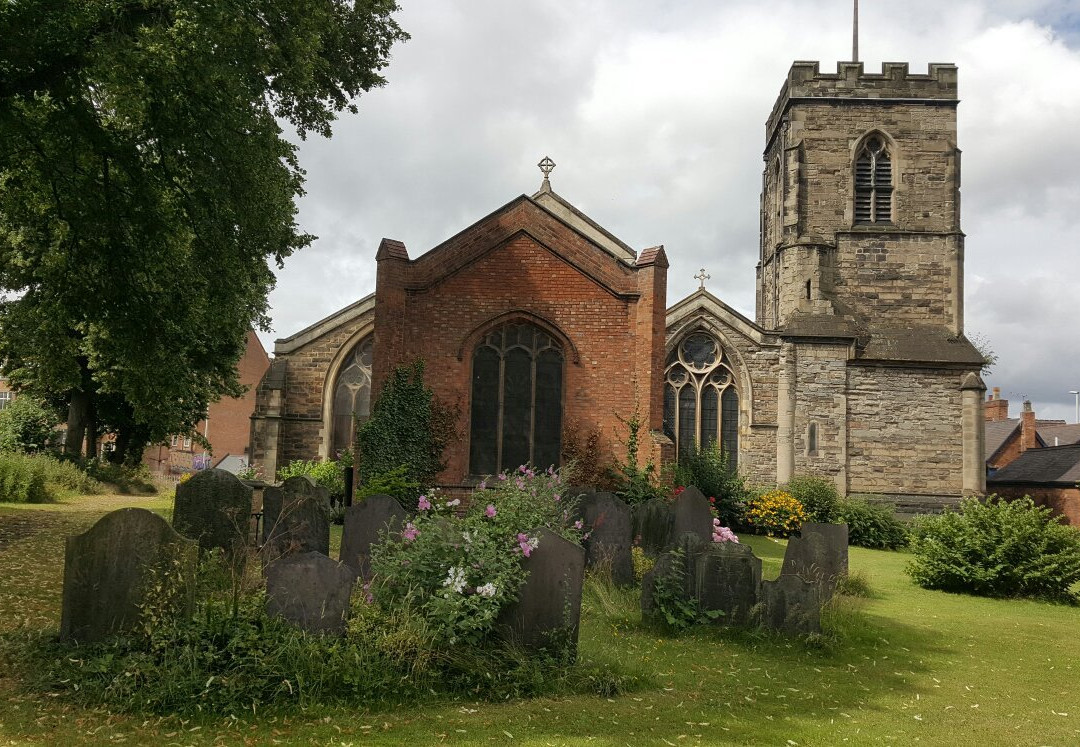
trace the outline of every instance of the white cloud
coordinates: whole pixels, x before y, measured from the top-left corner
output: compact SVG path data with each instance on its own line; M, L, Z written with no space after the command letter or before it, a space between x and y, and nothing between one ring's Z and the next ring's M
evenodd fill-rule
M637 249L663 242L670 254L669 302L697 287L691 275L704 265L713 277L708 286L737 308L752 316L764 124L791 60L818 59L825 71L850 54L850 3L656 2L652 0L570 0L513 4L497 0L444 0L407 5L399 20L414 38L395 50L387 87L362 98L360 116L341 119L330 141L310 140L301 147L309 194L300 204L301 226L321 237L313 247L288 260L272 298L275 337L291 334L374 289L374 253L383 235L403 240L414 257L523 192L530 193L540 184L536 161L548 154L559 164L551 179L556 190ZM917 73L931 61L952 61L960 65L959 145L963 150L963 226L967 234L967 318L969 328L984 334L1001 358L991 379L1015 398L1032 396L1040 415L1072 418L1072 389L1080 388L1080 337L1072 308L1080 294L1076 237L1080 235L1080 99L1080 21L1074 0L974 0L945 4L937 0L903 2L862 4L860 51L871 71L883 60L906 60Z

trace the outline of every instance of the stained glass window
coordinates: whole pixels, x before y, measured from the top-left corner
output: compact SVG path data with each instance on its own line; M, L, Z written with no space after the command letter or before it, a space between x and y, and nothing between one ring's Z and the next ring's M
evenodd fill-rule
M542 467L560 464L563 355L559 342L538 327L524 323L511 323L493 330L480 341L473 354L473 366L470 432L470 472L475 475L488 475L527 464Z
M373 338L368 336L355 346L343 362L336 379L332 404L332 412L331 457L335 457L341 452L351 449L355 435L356 425L365 421L370 416L371 382L373 347Z
M729 465L737 466L738 453L739 397L730 365L718 341L704 332L695 332L684 338L669 356L665 372L664 405L664 432L676 442L679 455L690 453L697 445L706 446L719 442L720 448L728 455Z

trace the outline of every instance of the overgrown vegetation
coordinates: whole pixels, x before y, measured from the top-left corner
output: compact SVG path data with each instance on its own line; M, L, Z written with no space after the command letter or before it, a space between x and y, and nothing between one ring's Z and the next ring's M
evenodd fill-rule
M357 428L357 448L358 452L357 479L361 488L376 480L386 481L389 474L404 466L406 482L417 486L398 498L414 505L420 493L420 486L434 484L436 475L445 467L443 456L445 449L456 437L456 423L459 416L458 409L440 402L423 382L424 361L418 360L407 366L398 366L392 371L372 407L371 417Z
M21 394L13 399L0 413L0 452L37 452L46 448L60 422L58 415L42 401L28 394Z
M901 520L896 517L894 509L888 505L869 502L866 498L849 497L838 502L837 522L848 524L849 544L874 549L897 550L906 547L909 541L908 529Z
M0 502L21 503L40 503L51 502L67 495L92 494L104 492L104 485L72 463L41 454L0 453Z
M629 418L615 415L625 428L626 436L619 441L624 447L624 457L616 462L611 469L611 477L614 487L614 492L628 504L632 506L657 498L663 498L663 492L659 485L656 464L651 460L646 460L644 464L640 463L639 454L641 446L642 432L645 428L639 412L636 408Z
M126 464L118 464L105 460L94 459L86 462L84 466L87 475L101 483L107 483L113 485L119 493L137 495L151 495L157 493L157 486L149 469L145 464L130 465Z
M724 613L718 610L703 610L696 596L687 593L689 580L685 547L680 546L669 550L665 555L666 561L663 572L657 571L654 575L652 598L657 614L653 618L667 629L674 632L682 632L694 626L714 620Z
M407 466L403 465L386 472L373 475L361 486L354 492L354 501L358 502L373 495L387 495L396 499L403 505L407 505L411 497L417 495L421 488L420 483L409 478Z
M748 492L745 480L730 463L727 455L715 443L692 451L681 456L673 471L673 480L677 486L695 486L710 500L714 513L724 526L737 526L742 524Z
M1030 498L1008 501L991 496L983 501L973 498L963 500L959 510L922 518L914 524L912 535L913 561L906 567L910 576L924 588L998 597L1031 597L1073 601L1072 586L1080 580L1080 530L1061 523L1048 508L1037 507Z
M818 476L805 475L793 477L781 488L793 496L802 505L806 515L806 521L820 523L834 523L838 521L840 497L835 485L831 480Z
M345 453L341 460L295 460L278 469L276 478L280 482L295 476L308 476L320 486L326 488L332 502L340 502L345 492L345 484L344 471L346 467L351 466L351 456Z

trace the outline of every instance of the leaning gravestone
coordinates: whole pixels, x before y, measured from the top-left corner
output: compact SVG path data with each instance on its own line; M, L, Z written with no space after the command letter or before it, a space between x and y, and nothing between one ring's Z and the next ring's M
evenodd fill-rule
M538 545L528 558L522 558L522 565L528 576L518 595L518 599L500 614L499 624L506 638L527 648L538 649L566 646L565 650L556 653L566 653L572 658L576 656L585 562L585 553L582 548L545 528L529 533L539 539Z
M266 568L267 613L282 618L305 631L319 633L344 633L350 606L350 599L356 576L353 570L321 553L312 551L283 557L273 561Z
M632 514L627 504L609 492L585 494L577 507L589 539L584 541L587 567L609 566L612 580L615 584L625 586L634 584L634 570L631 552L632 536Z
M233 474L221 469L208 469L197 472L188 480L177 485L174 502L173 527L184 536L197 540L201 549L208 550L219 548L232 552L241 548L245 545L252 508L252 488L246 485Z
M265 557L271 561L285 555L313 551L329 555L329 519L330 507L328 491L306 476L295 476L287 479L279 486L267 488L264 493L264 520L263 545Z
M707 543L711 542L712 532L712 514L708 501L698 488L690 486L674 499L674 522L673 527L674 537L679 538L688 533L694 534Z
M680 588L676 590L682 600L689 600L696 597L696 568L700 557L707 552L709 546L695 534L688 533L682 535L677 545L658 558L653 568L645 574L642 584L641 606L643 617L647 619L655 617L659 611L656 598L658 581L676 576L680 582ZM681 557L673 551L681 550Z
M671 503L663 499L652 499L634 506L633 513L634 532L639 541L641 548L648 556L655 557L660 556L668 549L675 539L674 530L674 510Z
M179 584L190 584L197 559L197 543L181 536L160 516L141 508L127 508L111 512L99 520L85 533L67 538L66 543L60 635L61 640L91 643L133 629L138 622L147 584L155 571L170 574L179 569ZM189 607L193 601L189 589L177 590L176 599Z
M702 610L709 611L718 610L724 613L716 622L722 625L748 625L751 621L752 613L759 600L759 592L762 580L762 561L755 556L748 545L730 542L715 543L705 552L699 556L696 566L696 594Z
M366 581L370 581L370 559L371 549L380 539L380 533L387 531L397 531L404 523L407 515L396 499L386 495L372 495L346 509L339 559Z
M781 575L776 581L764 581L761 588L763 605L762 623L766 628L789 634L821 633L820 615L823 598L823 585L819 582L809 582L795 575Z
M799 536L789 538L780 575L794 575L809 581L822 581L828 592L833 589L839 579L848 574L848 526L844 524L831 524L807 523L802 525Z

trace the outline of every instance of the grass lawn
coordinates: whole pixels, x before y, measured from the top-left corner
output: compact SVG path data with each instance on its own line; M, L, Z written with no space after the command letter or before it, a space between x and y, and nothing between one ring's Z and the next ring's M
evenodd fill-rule
M663 637L639 626L637 593L589 593L582 616L581 655L584 660L614 662L645 677L639 690L612 698L578 696L497 703L438 698L392 710L332 708L302 712L210 714L200 721L116 714L75 705L53 696L23 691L6 666L0 672L0 744L429 744L622 745L626 744L907 745L1080 745L1080 608L1032 602L985 600L917 589L902 571L907 555L856 549L851 550L851 569L866 575L874 597L847 601L831 619L833 634L821 645L748 633L707 630L680 638ZM134 505L168 514L171 497L93 496L47 506L0 506L0 631L58 628L64 537L85 529L108 510ZM764 560L766 577L777 574L784 544L764 538L746 538ZM340 527L334 527L333 545L340 542Z

